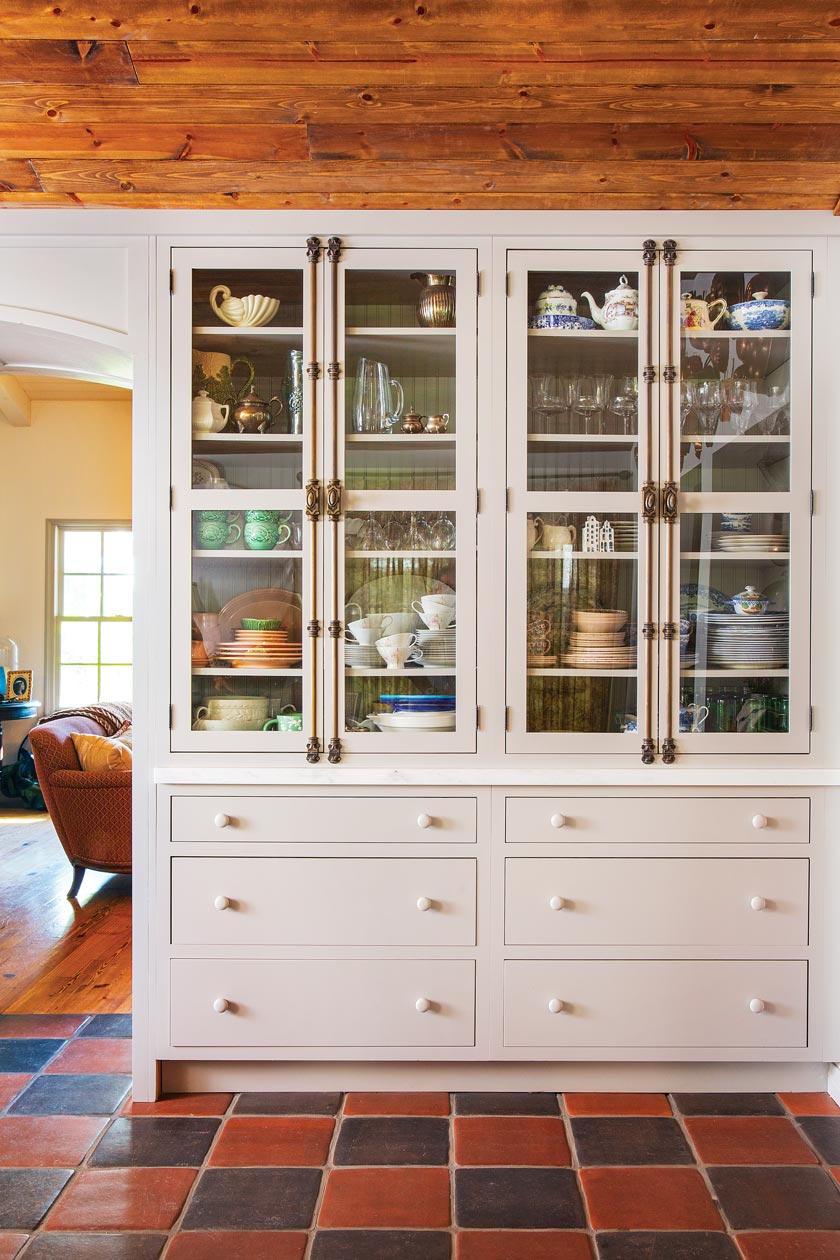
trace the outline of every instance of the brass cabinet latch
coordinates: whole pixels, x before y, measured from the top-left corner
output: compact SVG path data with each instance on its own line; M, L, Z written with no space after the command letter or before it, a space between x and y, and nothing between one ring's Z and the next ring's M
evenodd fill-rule
M311 764L320 762L321 747L319 738L313 735L307 742L306 761Z
M655 483L648 481L642 485L642 516L643 520L646 524L655 522L657 517L657 495Z
M313 478L306 483L305 492L305 514L308 520L316 521L320 518L321 510L321 489L319 480Z
M673 738L665 738L662 744L662 759L664 764L672 765L676 759L676 744Z
M329 740L328 755L328 762L331 764L338 764L341 760L342 747L340 738L335 736Z
M332 479L327 483L326 492L326 511L328 519L332 522L336 522L340 519L342 511L342 490L340 481L336 479Z
M641 761L646 765L652 765L655 759L655 744L653 740L648 738L642 741Z
M671 480L663 484L662 495L662 517L664 522L669 525L675 524L678 518L678 489L676 483Z

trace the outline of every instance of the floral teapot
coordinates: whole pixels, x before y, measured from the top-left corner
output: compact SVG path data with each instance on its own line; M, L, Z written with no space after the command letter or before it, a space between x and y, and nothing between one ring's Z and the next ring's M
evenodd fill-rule
M596 323L605 329L617 331L638 329L638 291L630 286L626 275L622 275L617 287L605 294L603 309L597 306L591 294L587 292L581 293L581 299L586 298L589 303L591 314Z
M577 300L566 290L562 284L550 284L537 298L535 308L538 315L554 315L575 317L577 313Z

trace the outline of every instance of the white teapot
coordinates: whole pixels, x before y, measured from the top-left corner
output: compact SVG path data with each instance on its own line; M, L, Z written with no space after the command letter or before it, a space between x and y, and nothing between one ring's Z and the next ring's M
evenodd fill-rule
M638 291L630 286L626 275L622 275L617 287L605 294L603 309L598 307L590 293L584 291L580 297L588 300L592 317L598 325L609 330L633 330L638 328L639 321L638 302Z
M206 390L200 390L197 396L192 400L191 417L193 433L198 435L221 432L226 426L229 416L230 406L218 404L212 400Z

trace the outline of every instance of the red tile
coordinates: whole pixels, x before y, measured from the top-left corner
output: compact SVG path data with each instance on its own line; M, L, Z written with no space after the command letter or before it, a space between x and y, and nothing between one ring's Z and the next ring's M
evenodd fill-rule
M0 1038L55 1038L66 1039L71 1038L89 1017L84 1015L53 1014L55 1015L3 1015L0 1019Z
M130 1039L104 1038L82 1038L71 1042L61 1051L45 1070L46 1073L105 1074L129 1074L132 1068Z
M308 1236L302 1233L259 1231L202 1231L180 1233L175 1236L167 1253L167 1260L302 1260Z
M818 1163L817 1158L798 1133L792 1122L782 1117L704 1117L685 1119L686 1127L702 1162L711 1165L743 1164L750 1165L796 1165Z
M840 1106L826 1093L802 1093L781 1093L777 1096L792 1114L798 1116L815 1116L822 1115L831 1116L840 1115Z
M106 1117L68 1116L14 1116L0 1117L0 1168L71 1167L80 1164L107 1122Z
M688 1168L661 1168L624 1167L583 1169L580 1175L588 1206L592 1226L599 1230L667 1230L716 1231L723 1230L722 1220L698 1171Z
M179 1116L200 1117L221 1116L228 1110L234 1094L216 1093L178 1094L166 1095L156 1102L133 1102L130 1096L122 1110L122 1115L133 1116Z
M568 1093L563 1095L567 1113L572 1116L672 1116L672 1110L666 1095L653 1093Z
M177 1219L196 1176L195 1169L134 1167L119 1169L86 1170L80 1173L70 1184L48 1217L44 1226L45 1230L94 1231L168 1230Z
M455 1260L591 1260L592 1252L589 1239L585 1234L566 1231L534 1231L530 1230L514 1231L488 1230L484 1231L461 1231L456 1235L455 1250Z
M0 1110L8 1105L12 1100L27 1084L32 1079L29 1073L2 1073L0 1077Z
M0 1260L13 1260L18 1254L20 1249L27 1240L29 1235L21 1233L5 1233L0 1235Z
M736 1235L736 1240L745 1260L840 1260L840 1232L809 1231L805 1232L772 1232L740 1233Z
M835 1179L840 1183L840 1167L834 1167L830 1169L830 1170Z
M454 1161L460 1165L506 1166L568 1166L571 1162L563 1121L558 1117L510 1116L485 1116L481 1117L457 1117L454 1122Z
M332 1117L305 1116L301 1117L234 1117L226 1121L210 1158L210 1165L230 1167L271 1166L320 1166L326 1161L335 1123Z
M446 1228L450 1222L450 1182L447 1168L381 1168L335 1169L330 1172L317 1224L321 1228L341 1227L358 1228Z
M357 1092L348 1094L345 1103L344 1114L350 1116L448 1116L450 1112L450 1101L448 1093Z

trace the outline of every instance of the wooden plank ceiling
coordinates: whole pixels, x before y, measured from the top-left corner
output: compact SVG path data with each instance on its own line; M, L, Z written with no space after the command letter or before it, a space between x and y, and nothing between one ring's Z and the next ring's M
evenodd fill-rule
M472 0L5 0L0 11L0 206L503 208L746 208L837 209L840 198L840 0Z

